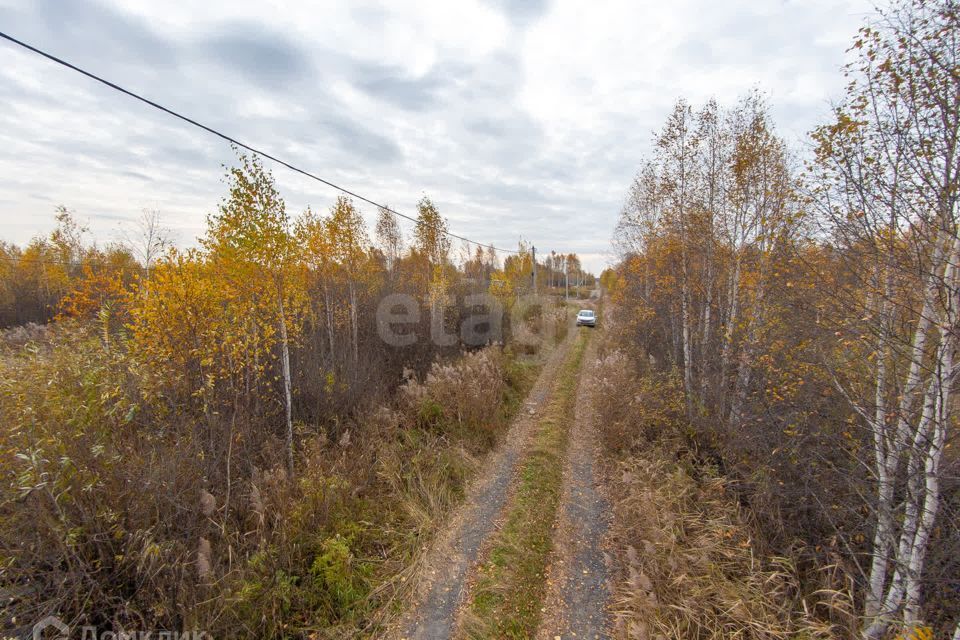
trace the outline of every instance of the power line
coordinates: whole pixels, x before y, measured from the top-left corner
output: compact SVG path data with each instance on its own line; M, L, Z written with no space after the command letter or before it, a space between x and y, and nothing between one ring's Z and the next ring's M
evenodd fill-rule
M357 199L387 211L395 216L417 223L418 219L399 212L280 159L270 154L253 147L215 129L161 105L136 93L81 68L69 62L0 31L0 37L21 47L81 74L91 79L205 131L231 143L292 170ZM502 249L490 244L481 243L449 231L442 231L445 235L495 251L513 254L520 253L516 250Z

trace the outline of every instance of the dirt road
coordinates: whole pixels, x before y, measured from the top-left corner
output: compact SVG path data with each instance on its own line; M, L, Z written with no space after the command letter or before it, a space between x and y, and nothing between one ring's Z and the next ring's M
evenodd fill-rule
M601 491L595 463L598 451L595 415L590 394L590 369L596 358L595 344L591 344L586 353L578 390L575 421L571 428L565 468L562 501L554 538L554 548L547 577L548 589L545 600L542 622L537 638L543 640L553 640L557 638L608 638L611 622L606 609L610 594L608 567L609 558L602 548L608 525L608 508Z
M551 353L520 414L516 417L503 444L488 457L466 497L425 556L413 605L400 619L390 638L409 640L443 640L466 636L461 624L465 610L470 607L472 581L514 500L520 468L529 454L540 423L557 390L558 373L567 362L579 332L571 331L571 335ZM544 599L540 603L524 602L524 607L539 604L542 612L539 638L606 638L607 572L601 545L606 529L603 502L595 486L593 462L595 440L587 388L580 375L575 413L569 421L569 446L565 462L562 495L556 515L556 526L545 587L522 597ZM596 353L588 346L581 371L590 367Z

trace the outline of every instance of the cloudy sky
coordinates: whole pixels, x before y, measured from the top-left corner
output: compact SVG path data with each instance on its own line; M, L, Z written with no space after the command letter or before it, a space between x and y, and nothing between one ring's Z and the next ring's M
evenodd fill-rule
M711 97L728 104L755 86L768 93L781 133L800 150L808 130L826 117L831 99L840 96L845 49L873 6L862 0L761 0L644 2L640 0L521 0L389 2L278 2L115 0L0 0L0 30L331 180L405 212L413 212L418 198L428 193L459 234L509 248L522 237L542 251L578 251L595 270L609 260L611 233L628 184L675 99L682 96L696 103ZM51 229L56 204L73 208L100 242L111 240L145 208L158 209L182 246L192 244L224 193L222 165L233 158L225 143L28 52L0 40L0 238L20 243ZM326 210L337 193L281 167L272 168L293 215L308 205Z

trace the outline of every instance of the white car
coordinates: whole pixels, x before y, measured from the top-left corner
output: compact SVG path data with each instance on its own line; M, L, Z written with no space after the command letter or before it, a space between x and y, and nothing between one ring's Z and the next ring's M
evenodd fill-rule
M596 315L593 310L583 309L578 312L576 320L576 326L583 326L596 327Z

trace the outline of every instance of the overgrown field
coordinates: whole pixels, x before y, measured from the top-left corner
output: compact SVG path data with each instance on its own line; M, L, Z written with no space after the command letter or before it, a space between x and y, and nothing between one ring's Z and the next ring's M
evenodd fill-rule
M742 509L729 480L712 460L700 455L685 417L681 380L674 374L638 369L621 351L608 349L585 375L595 382L593 393L605 456L605 472L612 510L611 548L615 561L613 608L617 638L761 639L854 637L856 624L848 582L828 566L820 567L818 588L801 587L794 558L772 554L765 546L751 511Z
M530 291L531 252L523 244L502 262L480 249L453 259L446 222L429 198L422 198L409 248L391 212L380 210L373 243L354 201L341 196L326 216L308 209L292 220L270 174L256 158L243 157L225 175L229 189L194 250L169 249L154 217L146 217L139 263L128 246L86 244L83 227L62 207L53 233L24 248L0 243L0 325L22 323L0 337L0 628L27 633L35 622L54 614L72 627L93 626L102 632L205 631L216 637L349 637L374 634L403 599L412 562L462 493L480 458L493 447L535 378L541 350L563 337L569 320L565 305L544 297L517 307Z
M460 496L478 460L494 443L535 377L537 366L495 346L434 365L422 380L412 377L403 384L394 403L367 411L341 424L334 439L324 427L299 425L300 451L294 480L289 478L279 452L272 467L259 467L257 459L234 457L226 482L214 483L206 474L204 424L184 424L146 408L138 394L138 377L131 361L89 328L62 325L46 341L7 349L0 360L0 466L0 585L3 595L3 625L16 628L53 612L74 624L135 628L204 629L220 637L301 635L337 638L373 631L392 600L403 597L404 573L416 553Z

